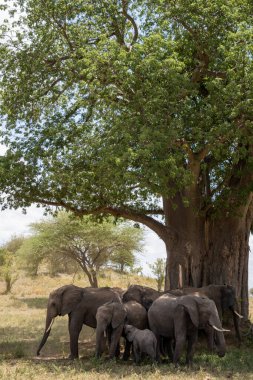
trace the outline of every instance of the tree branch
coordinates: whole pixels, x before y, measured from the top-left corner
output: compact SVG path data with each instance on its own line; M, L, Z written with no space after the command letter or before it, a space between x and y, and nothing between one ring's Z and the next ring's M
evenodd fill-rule
M46 96L50 91L52 91L56 84L62 80L63 78L64 77L60 77L56 79L50 84L50 85L48 89L46 89L42 95L42 96Z
M135 21L132 17L132 16L128 14L127 9L128 1L126 0L122 0L122 7L123 11L122 12L126 19L130 21L133 27L134 31L134 33L132 41L129 47L129 49L130 51L132 47L136 42L138 38L138 29L137 25Z
M164 215L164 211L161 209L154 210L156 209L145 210L145 214L127 208L123 208L107 206L103 206L93 209L78 209L67 203L62 201L49 201L41 199L36 198L32 200L35 203L47 206L61 207L66 209L72 212L78 216L90 215L109 214L116 217L122 217L145 225L151 229L163 240L167 239L169 231L166 226L162 223L147 215Z
M74 46L70 40L68 35L67 33L66 22L63 23L65 24L62 24L56 19L54 11L52 17L54 22L55 22L59 29L63 37L67 43L69 47L72 52L74 51Z
M121 29L118 24L117 18L114 15L112 18L112 24L114 31L113 35L115 35L119 44L124 47L129 51L131 51L132 47L136 42L139 36L137 24L136 23L132 16L128 13L128 0L122 0L122 13L125 18L131 23L134 31L132 40L130 44L128 46L125 42L124 35L124 30L121 30Z

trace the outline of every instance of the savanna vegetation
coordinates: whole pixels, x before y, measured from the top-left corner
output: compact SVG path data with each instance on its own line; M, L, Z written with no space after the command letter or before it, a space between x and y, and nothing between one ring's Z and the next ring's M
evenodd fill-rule
M26 238L16 254L16 262L20 264L26 271L29 275L36 275L43 264L47 264L49 268L51 275L61 272L66 273L74 273L81 270L85 276L89 279L90 286L98 287L98 274L101 269L107 266L112 266L123 273L125 269L132 270L137 262L136 253L141 252L142 246L143 231L139 228L135 228L131 225L118 220L117 223L111 218L98 222L87 217L81 218L75 218L73 214L61 212L54 218L46 219L31 225L31 236Z
M152 273L153 275L156 279L157 283L157 287L158 291L162 291L163 286L164 284L166 268L166 263L164 259L159 258L155 260L154 263L149 265Z

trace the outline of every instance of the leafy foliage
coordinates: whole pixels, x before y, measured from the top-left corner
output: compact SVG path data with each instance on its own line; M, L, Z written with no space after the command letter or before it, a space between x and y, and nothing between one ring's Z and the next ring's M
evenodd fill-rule
M161 259L156 259L154 263L149 265L153 274L155 277L156 278L158 291L161 291L164 281L165 277L166 262L165 260L160 258Z
M3 41L1 49L2 80L1 111L4 118L4 142L9 148L1 163L1 188L8 194L6 202L15 206L25 206L33 202L61 205L77 210L93 211L98 209L108 211L114 206L145 212L151 208L159 213L158 201L161 196L170 196L191 183L195 175L194 162L201 161L200 176L203 209L212 206L213 212L221 207L226 208L245 198L252 187L252 181L245 183L238 193L240 178L247 175L252 168L252 15L252 1L244 0L173 1L167 0L153 1L102 1L97 4L93 1L58 1L20 0L11 5L5 5L10 12L21 12L19 21L2 25Z
M47 234L44 230L42 234L34 231L34 235L25 239L24 242L18 252L17 258L18 266L31 276L36 276L39 271L44 271L49 272L50 276L54 276L59 273L67 273L72 274L78 271L78 265L72 260L68 257L64 257L58 247L54 246L50 246L50 235L49 237L49 241L47 241Z
M118 251L113 254L112 255L110 259L111 262L113 267L120 271L122 273L124 273L125 272L127 268L131 270L133 270L134 266L136 263L136 259L132 251L130 251L123 249L119 249Z
M21 246L24 240L25 239L21 236L13 236L9 241L0 247L0 277L5 283L6 287L5 294L9 293L11 290L13 285L16 281L18 278L16 267L16 254Z

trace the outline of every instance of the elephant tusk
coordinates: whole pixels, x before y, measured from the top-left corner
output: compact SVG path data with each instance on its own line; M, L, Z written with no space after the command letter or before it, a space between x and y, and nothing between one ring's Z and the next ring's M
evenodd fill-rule
M220 329L214 325L211 326L217 331L222 332L229 332L230 330L225 329L221 328L223 329Z
M47 330L46 329L46 333L48 333L52 326L54 322L54 318L53 318Z
M244 317L236 311L234 309L234 313L241 319Z

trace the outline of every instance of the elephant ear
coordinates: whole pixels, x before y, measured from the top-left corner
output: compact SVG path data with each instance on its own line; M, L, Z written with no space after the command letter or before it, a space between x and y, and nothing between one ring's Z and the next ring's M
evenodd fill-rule
M184 297L179 297L181 298L179 302L179 304L183 305L187 311L194 326L198 328L199 326L199 313L197 305L197 303L194 298L195 297L189 296L182 296Z
M152 304L154 300L151 297L145 296L142 299L142 306L148 311Z
M60 315L63 316L70 313L80 302L82 298L83 294L83 289L75 286L73 285L70 285L66 286L61 288L63 288L61 294L60 293L61 298L60 309Z
M111 324L113 329L117 328L120 324L124 324L125 318L126 320L127 312L123 305L119 303L113 307L113 312Z

